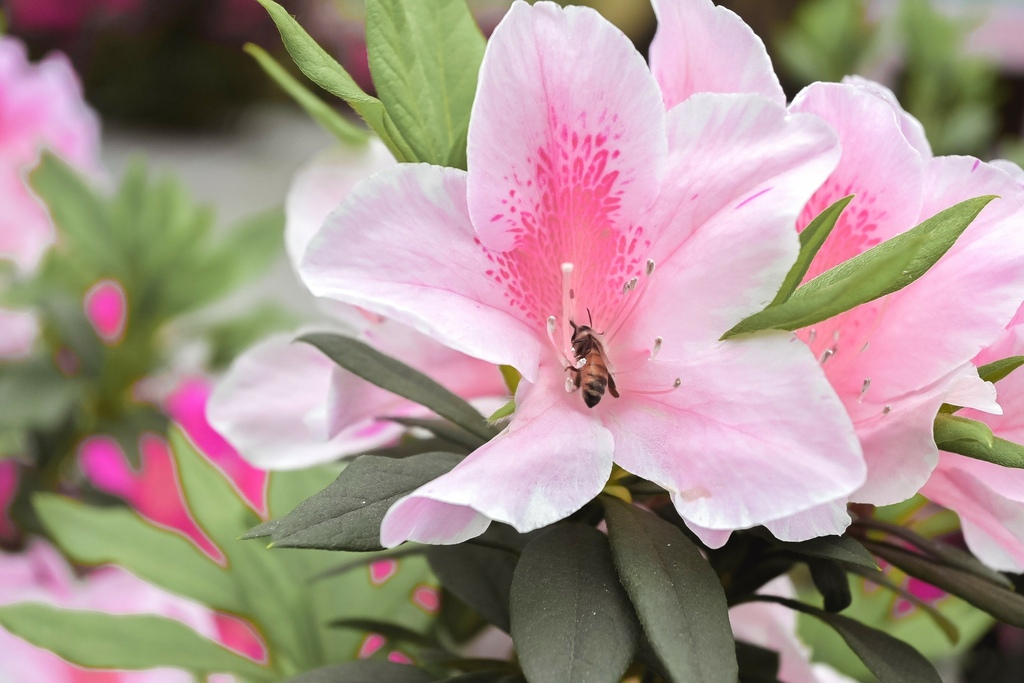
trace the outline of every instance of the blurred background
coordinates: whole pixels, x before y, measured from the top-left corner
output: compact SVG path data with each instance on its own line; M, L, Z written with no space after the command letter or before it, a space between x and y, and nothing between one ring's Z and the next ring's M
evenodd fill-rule
M103 122L94 180L105 192L122 185L101 223L132 231L137 218L159 210L186 216L149 229L153 255L174 252L179 263L210 262L209 272L164 263L140 280L87 268L88 246L77 242L73 256L56 252L30 275L0 272L1 305L38 307L40 297L58 304L38 314L43 342L29 361L0 358L0 399L24 407L0 417L0 549L21 553L42 527L27 499L33 491L61 491L103 505L131 504L151 519L203 541L179 496L168 449L143 435L164 432L170 420L183 424L193 441L259 508L264 475L250 468L206 425L203 410L213 380L242 349L273 331L288 331L321 315L284 257L279 211L297 169L338 141L301 110L242 46L256 43L345 117L352 113L304 80L291 63L265 10L254 0L2 0L2 30L23 42L33 63L57 51L66 55L81 81L85 99ZM935 154L966 154L1024 162L1024 3L1020 0L720 0L746 20L766 44L785 89L791 97L810 82L860 74L893 88L904 107L923 122ZM362 26L363 0L282 0L282 4L367 92L373 93ZM949 663L949 681L1024 681L1024 634L978 622L979 641L963 665ZM657 26L648 0L588 0L619 26L645 54ZM495 26L509 5L509 0L467 0L485 34ZM52 166L36 180L37 194L73 192L75 183ZM218 622L222 641L259 653L259 645L233 622ZM220 272L215 257L224 248L237 255L238 272ZM436 613L435 598L421 598L420 612ZM88 240L88 227L74 239ZM32 386L36 402L25 398Z

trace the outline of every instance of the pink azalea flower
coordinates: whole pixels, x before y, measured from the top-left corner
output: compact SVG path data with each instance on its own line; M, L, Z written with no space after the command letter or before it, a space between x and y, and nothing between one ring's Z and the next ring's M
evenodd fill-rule
M937 467L921 492L931 500L959 514L962 529L967 545L976 556L995 569L1018 573L1024 571L1024 470L1003 467L956 454L941 452ZM997 437L1024 444L1024 372L1017 370L995 384L1003 415L992 415L969 409L959 410L958 415L987 423ZM976 363L980 365L1016 355L1024 355L1024 306L1016 314L1001 339L977 356Z
M484 59L468 137L469 172L420 164L386 170L363 182L330 217L307 251L301 273L314 294L347 302L414 325L450 347L492 363L511 365L522 373L515 415L507 429L448 473L395 504L384 519L381 542L457 543L479 534L495 519L529 531L566 517L601 492L613 462L668 489L682 517L699 529L741 529L804 510L854 490L863 480L863 464L850 423L807 348L782 332L719 343L722 333L771 301L798 250L794 224L802 206L833 168L838 155L832 131L812 116L787 114L781 104L759 95L699 93L665 113L662 92L628 39L591 9L516 2L493 34ZM573 386L577 371L587 372L570 349L573 322L594 329L616 385L591 409ZM730 39L709 23L713 41Z
M22 554L0 553L0 605L26 601L41 602L69 609L99 610L116 614L157 614L181 621L205 636L215 639L217 632L212 613L200 606L164 592L115 567L105 567L91 572L83 578L76 578L71 569L53 548L41 541L35 539ZM34 647L0 628L0 679L8 683L35 683L39 681L58 683L185 683L194 679L188 672L171 669L164 669L136 672L103 672L78 668L47 651Z
M939 457L932 435L932 423L939 406L946 400L998 412L991 388L981 383L968 361L995 338L1024 294L1024 236L1013 225L1021 216L1022 196L1006 173L972 159L956 157L933 158L921 124L902 109L889 89L864 79L850 78L842 84L814 84L798 95L789 111L814 114L828 122L839 134L844 153L837 168L807 204L796 226L801 230L824 208L850 194L856 195L808 271L806 280L913 226L959 201L989 193L1004 197L989 206L934 269L908 288L799 332L815 354L854 421L868 467L868 480L852 497L853 501L886 504L908 499L922 486ZM661 24L651 50L651 61L669 106L687 100L698 87L763 93L785 103L762 42L732 13L705 0L681 3L655 2ZM844 499L800 515L768 523L774 534L787 538L841 533L849 523ZM707 40L694 26L719 24L734 37L734 43Z
M217 387L209 406L209 421L251 464L270 469L290 469L325 462L393 442L405 429L397 424L378 420L378 416L422 414L424 410L343 370L311 346L293 342L297 334L281 334L266 339L239 357ZM467 398L496 397L507 393L497 368L457 353L404 325L382 319L330 301L323 301L325 311L332 319L331 326L355 336L429 374L451 390ZM298 173L287 198L285 239L288 252L297 269L303 251L328 214L367 176L396 163L381 141L373 139L366 148L338 148L318 156Z
M24 45L16 38L0 36L0 138L0 203L4 208L0 218L0 258L12 259L21 269L34 269L46 247L54 240L53 230L44 207L31 193L24 181L25 174L37 161L41 148L49 148L80 169L97 173L99 167L99 121L83 100L79 81L67 60L62 54L52 54L37 64L29 63Z
M765 602L749 602L729 609L729 616L735 637L739 640L778 652L780 656L778 680L788 683L853 683L854 679L844 676L827 665L818 663L812 664L810 660L810 650L797 636L797 613L782 605ZM765 594L794 599L795 592L789 578L782 576L768 583L758 592Z

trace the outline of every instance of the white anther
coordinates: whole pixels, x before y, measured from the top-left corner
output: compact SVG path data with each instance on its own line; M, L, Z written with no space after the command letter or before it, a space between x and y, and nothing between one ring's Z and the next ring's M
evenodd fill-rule
M817 333L816 328L811 328L809 332L808 339L808 343L812 344L816 341Z
M681 378L677 377L674 381L673 386L673 388L679 388L681 385Z
M584 358L579 358L575 364L575 369L579 370L585 366L587 362L587 360L584 356Z
M568 393L572 393L575 388L575 384L573 378L567 376L565 384L565 391Z
M564 275L571 275L574 269L574 264L570 262L565 262L561 264L561 269Z
M655 261L652 259L648 259L646 263L646 274L648 277L652 275L655 270Z
M818 361L822 364L826 363L831 356L836 352L834 347L825 350L821 355Z
M889 405L885 405L883 409L883 415L885 415L891 412L891 406Z
M547 320L547 330L549 335L553 335L556 329L557 321L555 316L549 316Z
M633 278L625 282L623 286L623 294L626 294L631 291L635 288L638 282L638 277L633 277Z
M866 352L869 348L869 346L870 342L866 342L863 346L860 351L862 353Z
M869 389L871 384L871 378L869 377L864 379L861 392L858 399L858 403L862 402L865 395Z

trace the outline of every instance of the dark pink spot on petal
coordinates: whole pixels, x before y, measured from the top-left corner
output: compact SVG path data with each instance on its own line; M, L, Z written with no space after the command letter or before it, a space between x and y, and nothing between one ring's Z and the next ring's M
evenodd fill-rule
M770 191L770 190L774 188L767 188L749 197L739 204L737 205L737 209L741 208L747 204Z

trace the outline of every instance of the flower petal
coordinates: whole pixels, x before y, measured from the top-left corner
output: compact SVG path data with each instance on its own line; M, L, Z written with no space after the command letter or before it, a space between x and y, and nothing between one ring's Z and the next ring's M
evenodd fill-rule
M896 114L902 131L908 142L926 159L931 158L933 154L923 126L920 121L907 112L899 102L892 90L878 82L859 76L853 75L842 78L842 83L852 85L872 94L886 102Z
M40 329L39 321L35 312L27 310L13 310L0 308L0 360L18 360L28 358L39 335Z
M486 527L472 511L492 520L508 523L523 532L546 526L570 515L601 492L611 472L613 444L611 434L584 405L577 395L565 393L561 372L552 367L544 367L538 385L522 382L517 393L517 410L509 426L497 437L474 452L448 473L425 485L391 507L382 523L382 544L391 547L407 540L425 543L458 543L482 532Z
M645 220L654 243L651 255L659 267L651 278L643 307L639 307L628 334L639 344L648 344L657 335L665 338L664 354L683 354L691 343L701 346L713 342L743 318L762 309L773 297L800 250L794 225L807 200L833 169L840 156L835 134L821 121L809 115L788 115L783 107L756 95L701 94L691 98L668 113L671 155L661 196Z
M537 248L558 251L568 246L582 221L626 232L655 197L665 155L664 112L660 92L642 57L624 34L589 7L561 7L545 1L532 6L516 1L492 35L481 67L479 84L468 135L469 209L481 240L491 249L506 251L521 241L541 242ZM554 259L573 260L563 253L555 253Z
M359 147L339 146L318 155L295 175L287 196L285 206L286 211L285 244L294 268L298 270L303 255L308 244L328 216L350 193L357 184L377 171L391 166L396 163L386 146L377 138L372 138L367 145Z
M651 69L662 89L665 105L669 109L698 92L741 93L755 93L763 95L781 105L786 105L786 97L775 73L763 42L741 18L727 8L716 6L709 0L654 0L653 5L658 18L658 28L650 48Z
M789 334L773 333L746 339L721 342L681 362L654 361L633 376L617 377L622 397L605 421L615 438L615 460L627 470L661 485L671 493L676 507L683 518L707 529L741 529L786 517L850 494L864 480L865 468L850 419L806 348ZM640 393L670 386L674 375L681 383L678 389L658 394Z
M331 216L311 242L299 272L313 294L347 302L414 326L445 345L494 364L506 364L518 368L528 380L535 379L540 358L550 352L541 327L533 329L525 324L522 311L509 304L507 289L486 274L498 268L484 248L477 242L466 210L466 174L457 170L425 165L403 165L382 171L360 184Z
M212 426L239 451L249 463L264 469L293 469L335 460L344 455L360 452L393 440L402 430L400 426L366 420L356 422L333 438L328 438L326 409L333 362L312 346L292 342L289 336L277 335L257 345L238 358L212 394L207 407L207 416ZM345 388L348 394L367 405L375 405L374 415L386 413L389 404L404 404L402 400L350 374L351 384Z
M766 522L764 526L777 538L784 541L801 541L824 536L835 536L843 534L852 521L847 509L847 498L832 501L803 512L777 520Z

